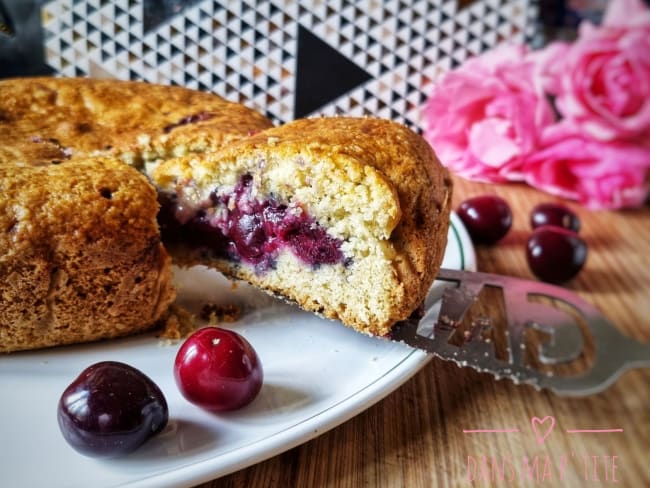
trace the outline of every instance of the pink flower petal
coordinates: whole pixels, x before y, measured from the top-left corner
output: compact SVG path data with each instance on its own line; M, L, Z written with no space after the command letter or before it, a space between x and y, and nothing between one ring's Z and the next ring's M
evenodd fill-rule
M425 122L424 136L435 150L442 162L458 175L468 178L484 181L503 181L523 178L521 171L522 157L535 149L542 128L553 122L553 112L545 95L535 79L535 59L524 45L506 45L469 60L456 70L443 77L434 89L423 111Z
M527 158L523 167L527 183L552 194L580 201L583 205L593 209L600 208L607 209L620 208L639 205L643 202L647 193L646 176L650 168L650 150L645 147L627 143L605 143L584 137L571 131L573 127L564 125L567 130L566 137L562 138L560 132L556 130L552 141L541 150Z
M475 155L479 156L482 163L495 168L499 168L513 158L520 154L520 149L516 143L509 137L508 131L512 126L509 121L501 119L485 119L474 124L470 130L469 145L470 151Z
M647 24L650 20L650 12L642 0L611 0L607 8L603 17L602 25L609 27L629 27Z
M551 89L556 98L556 107L561 114L594 138L609 141L620 139L635 140L644 135L650 134L650 10L641 5L622 0L611 3L608 20L601 28L588 23L581 24L579 38L564 51L564 59L555 61L549 54L542 56L542 84ZM561 47L552 46L551 51L560 51Z

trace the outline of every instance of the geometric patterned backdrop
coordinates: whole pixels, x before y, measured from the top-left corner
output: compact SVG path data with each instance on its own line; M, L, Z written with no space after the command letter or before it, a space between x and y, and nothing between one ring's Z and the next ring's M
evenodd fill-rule
M257 109L278 123L313 114L368 114L400 121L416 129L420 128L420 110L436 79L443 73L470 57L505 41L530 41L536 34L537 2L533 0L488 0L466 1L430 0L375 0L351 2L338 0L305 2L278 0L246 1L195 0L191 1L131 0L51 0L40 5L45 62L58 75L145 80L165 84L176 84L212 92Z

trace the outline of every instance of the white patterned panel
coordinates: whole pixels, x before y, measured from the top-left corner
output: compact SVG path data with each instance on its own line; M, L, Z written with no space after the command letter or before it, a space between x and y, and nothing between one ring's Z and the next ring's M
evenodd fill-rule
M456 1L430 0L403 0L346 2L339 0L300 2L286 0L236 1L207 0L190 2L148 32L144 31L144 0L51 0L42 7L46 61L60 75L144 80L212 91L230 100L244 103L268 115L277 122L284 122L301 115L328 114L372 115L394 119L418 128L421 107L437 77L470 57L503 42L530 40L535 34L536 0L480 0L462 3L461 9ZM368 76L357 85L345 87L307 114L296 113L296 95L304 77L298 64L299 36L301 28L309 32ZM329 83L327 66L323 66L323 82Z

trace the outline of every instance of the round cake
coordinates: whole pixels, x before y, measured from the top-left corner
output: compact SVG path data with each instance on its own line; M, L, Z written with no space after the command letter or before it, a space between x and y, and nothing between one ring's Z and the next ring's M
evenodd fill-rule
M401 124L373 118L317 118L298 120L276 128L261 114L213 95L181 88L111 80L36 78L0 81L0 221L4 231L0 243L0 351L11 351L122 336L151 328L163 318L173 298L171 261L181 266L206 265L312 311L371 335L385 335L396 322L408 318L422 303L440 266L446 243L451 201L451 179L425 140Z

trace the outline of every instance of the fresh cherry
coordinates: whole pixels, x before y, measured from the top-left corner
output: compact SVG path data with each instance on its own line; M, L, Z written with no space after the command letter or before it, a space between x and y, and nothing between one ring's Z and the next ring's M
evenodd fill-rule
M181 346L175 359L174 374L176 382L183 396L189 401L207 410L218 412L236 409L249 404L259 393L263 380L263 370L257 354L248 341L236 332L216 327L206 327L194 332Z
M560 227L550 226L542 226L534 230L527 242L527 260L530 268L539 279L553 283L562 283L572 278L581 270L585 263L587 255L587 246L584 240L572 231Z
M531 215L531 227L534 229L546 225L551 225L567 229L577 233L580 229L581 224L580 220L576 214L566 207L562 205L553 203L542 203L533 208Z
M482 195L465 200L461 203L457 211L458 216L460 217L467 229L473 242L480 244L493 244L505 236L512 226L512 212L507 202L501 198L495 195Z
M168 420L168 407L162 392L152 380L140 371L126 364L110 361L106 361L89 366L65 389L58 404L57 414L59 426L64 438L79 453L93 457L114 457L126 454L134 450L151 437L164 429Z

